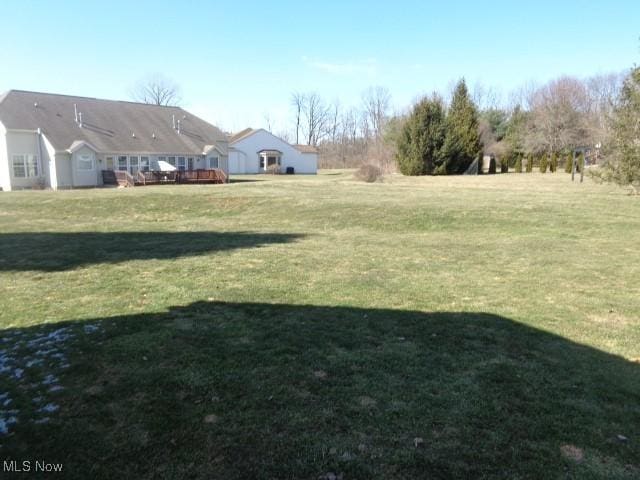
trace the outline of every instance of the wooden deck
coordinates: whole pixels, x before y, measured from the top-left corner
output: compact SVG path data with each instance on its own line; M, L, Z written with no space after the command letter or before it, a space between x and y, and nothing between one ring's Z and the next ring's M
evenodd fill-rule
M139 171L133 175L127 171L121 170L102 170L103 183L106 185L114 185L127 187L162 184L206 183L219 184L228 183L228 178L224 171L219 169L200 169L196 170L178 170L166 172L160 171Z

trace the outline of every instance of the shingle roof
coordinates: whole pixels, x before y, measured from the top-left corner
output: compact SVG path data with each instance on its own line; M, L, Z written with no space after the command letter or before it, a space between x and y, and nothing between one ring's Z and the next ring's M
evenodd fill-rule
M314 146L310 145L295 144L293 147L302 153L318 153L318 148Z
M0 120L7 129L35 130L40 128L57 151L68 150L75 141L84 141L96 147L101 153L172 153L201 154L205 146L214 144L226 152L227 138L218 128L178 107L159 106L125 101L118 101L54 94L12 90L0 97ZM82 128L75 122L74 103L82 114ZM173 114L176 121L180 120L180 135L173 127Z
M248 136L249 136L257 131L251 128L247 128L245 129L240 131L234 134L229 137L229 143L234 143Z

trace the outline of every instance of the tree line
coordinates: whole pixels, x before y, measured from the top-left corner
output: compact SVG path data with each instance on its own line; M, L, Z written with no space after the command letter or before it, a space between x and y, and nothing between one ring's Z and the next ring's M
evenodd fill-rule
M578 168L585 164L599 164L601 168L593 171L595 178L632 186L636 191L640 184L640 69L634 68L627 72L596 75L585 79L568 76L559 77L540 85L527 84L515 90L504 101L494 89L476 85L471 92L464 78L458 81L449 99L435 93L417 100L407 113L398 114L391 111L391 95L385 87L372 87L364 91L360 107L343 109L338 102L327 103L317 94L294 94L291 100L296 112L296 143L303 142L319 146L321 153L321 167L357 167L363 164L372 164L387 170L397 166L401 173L409 175L454 174L464 172L474 160L486 153L497 159L504 168L531 171L534 165L542 171L571 170L574 151L583 152Z

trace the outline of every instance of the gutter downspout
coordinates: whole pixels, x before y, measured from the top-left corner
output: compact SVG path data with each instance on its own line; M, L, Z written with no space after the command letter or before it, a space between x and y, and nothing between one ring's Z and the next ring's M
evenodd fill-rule
M43 165L42 144L42 130L39 126L36 131L38 148L38 162L39 172L44 173ZM49 169L49 186L53 188L51 180L51 167L52 166L48 165ZM46 174L45 176L45 187L46 185Z

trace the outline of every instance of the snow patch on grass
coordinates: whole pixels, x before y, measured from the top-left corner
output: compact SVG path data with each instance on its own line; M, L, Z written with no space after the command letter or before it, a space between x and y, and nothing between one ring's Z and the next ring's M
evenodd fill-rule
M49 332L43 332L30 334L20 331L7 332L0 339L0 376L0 380L7 382L10 386L17 387L24 391L31 391L36 395L32 399L33 404L42 406L35 410L36 414L50 414L59 410L59 405L48 401L47 395L56 393L64 390L57 375L59 371L70 367L66 352L70 341L82 335L88 335L101 331L102 327L98 323L84 325L82 328L62 327ZM20 409L5 409L15 403L10 391L0 392L0 435L8 435L19 421ZM36 424L42 424L51 421L49 416L30 419Z

